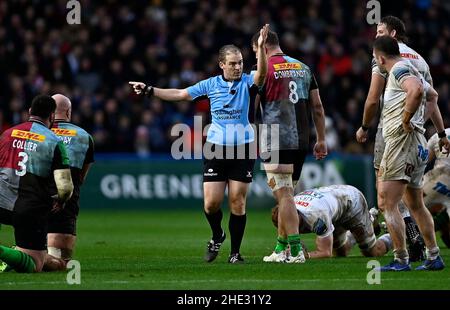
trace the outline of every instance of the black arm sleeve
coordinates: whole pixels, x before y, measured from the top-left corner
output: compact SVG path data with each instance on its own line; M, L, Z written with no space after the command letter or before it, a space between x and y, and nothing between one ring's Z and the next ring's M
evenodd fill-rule
M84 164L89 164L94 162L94 142L92 137L90 135L89 138L89 146L85 157Z
M318 89L318 84L316 80L315 76L312 72L311 75L311 81L309 91L316 89Z

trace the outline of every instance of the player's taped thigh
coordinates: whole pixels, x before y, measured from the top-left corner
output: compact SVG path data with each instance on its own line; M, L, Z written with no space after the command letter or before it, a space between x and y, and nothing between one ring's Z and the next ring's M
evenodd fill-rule
M269 186L272 190L274 192L284 187L291 188L293 188L292 175L292 173L277 173L267 172L267 181Z

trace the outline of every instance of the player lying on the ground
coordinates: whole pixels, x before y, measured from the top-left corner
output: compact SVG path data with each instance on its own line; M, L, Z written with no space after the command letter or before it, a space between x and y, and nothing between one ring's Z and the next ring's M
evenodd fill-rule
M316 250L309 252L305 251L306 258L319 258L332 257L334 252L336 256L346 256L356 242L364 256L381 256L387 253L391 247L391 240L388 234L383 235L377 240L373 228L366 200L361 192L355 187L348 185L333 185L304 191L298 194L294 198L299 218L299 233L316 233ZM283 262L289 254L287 250L278 253L274 252L269 256L264 257L264 262ZM278 227L278 206L272 209L272 220L275 226Z

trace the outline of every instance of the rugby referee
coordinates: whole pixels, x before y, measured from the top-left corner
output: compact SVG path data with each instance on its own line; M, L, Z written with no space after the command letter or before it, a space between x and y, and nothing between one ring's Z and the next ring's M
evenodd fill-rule
M225 45L219 51L219 66L223 71L222 75L211 77L185 89L163 89L154 87L141 82L129 82L137 94L143 94L147 96L154 96L167 101L195 100L204 97L209 98L212 123L208 130L206 142L204 149L204 171L203 175L204 203L205 214L212 231L212 238L207 244L206 254L204 258L206 262L212 262L217 256L220 248L226 237L221 225L223 215L221 207L227 185L228 190L230 214L229 227L231 239L231 252L228 259L228 263L240 263L244 261L240 253L240 248L246 224L246 197L249 185L252 181L253 171L256 156L251 156L250 145L255 140L255 133L250 123L253 109L252 101L259 87L263 85L267 71L267 63L265 46L269 25L267 24L262 27L257 43L257 70L250 75L243 73L243 58L240 49L233 45ZM242 150L246 150L244 158L237 156Z

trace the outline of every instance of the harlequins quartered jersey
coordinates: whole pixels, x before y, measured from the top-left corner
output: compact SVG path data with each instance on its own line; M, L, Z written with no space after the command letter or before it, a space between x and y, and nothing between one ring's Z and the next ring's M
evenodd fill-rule
M42 123L38 121L31 121L20 124L5 131L0 138L0 207L9 210L14 209L15 204L19 199L24 204L34 204L41 205L47 203L51 203L51 198L49 192L49 183L53 178L53 170L61 169L65 169L69 167L69 161L65 147L55 134Z
M85 163L91 163L94 161L93 154L93 140L91 136L83 129L71 123L67 122L60 121L56 121L53 125L52 130L59 138L63 142L66 147L70 161L70 167L81 169Z
M297 149L308 150L309 144L309 126L310 110L309 105L310 95L310 91L318 88L317 83L309 67L303 63L295 59L285 55L272 55L268 60L268 70L264 86L260 93L261 95L261 108L263 123L269 125L263 128L261 135L261 151L264 152L275 150L292 150Z

